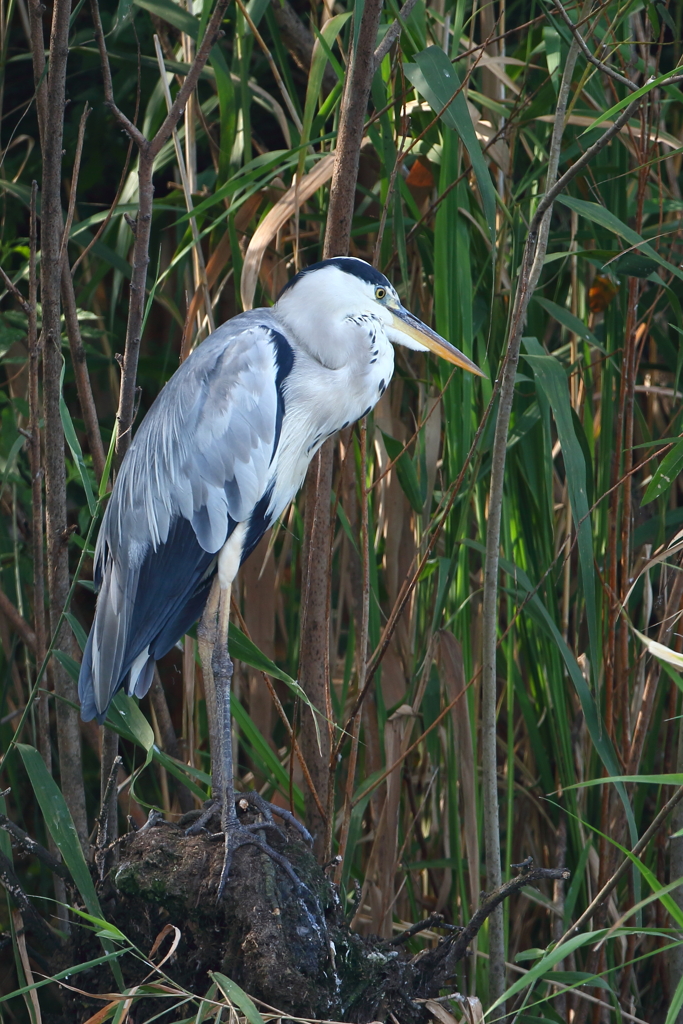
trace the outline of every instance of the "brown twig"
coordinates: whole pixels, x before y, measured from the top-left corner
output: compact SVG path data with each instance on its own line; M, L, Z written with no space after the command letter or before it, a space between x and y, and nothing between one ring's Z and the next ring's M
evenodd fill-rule
M443 925L444 921L443 914L434 912L430 914L422 920L417 922L393 938L389 940L389 945L400 945L416 935L426 930Z
M42 348L37 328L37 215L36 211L37 183L33 180L31 189L29 243L29 295L27 315L28 322L27 341L28 349L30 461L32 500L32 532L31 536L33 568L33 605L35 637L35 657L37 667L43 663L47 646L47 631L44 600L45 596L43 509L43 477L40 422L39 376ZM51 743L48 698L44 691L37 696L38 734L38 746L48 771L52 771L52 748Z
M306 484L306 524L302 603L305 610L301 636L300 680L314 704L325 709L331 721L331 705L329 667L330 566L332 533L330 499L332 480L333 446L328 440L320 450L309 468ZM357 35L358 43L352 54L342 100L334 170L332 179L322 259L348 254L365 117L374 70L374 47L382 5L381 0L365 0ZM302 747L323 804L328 807L330 796L329 769L332 740L329 729L322 736L322 758L319 753L312 717L307 714L302 723ZM310 831L327 831L331 816L326 815L327 820L316 824ZM317 851L323 859L325 838L321 836ZM318 813L308 802L307 813Z
M36 94L36 105L40 139L44 137L47 120L47 82L45 72L45 47L43 33L43 21L44 7L41 0L28 0L31 43L33 75Z
M29 898L22 887L10 861L4 854L0 851L0 882L20 910L28 927L32 929L49 947L54 947L57 943L56 937L46 923L33 906Z
M63 258L66 248L75 210L77 187L87 119L92 110L86 101L79 125L73 171L72 175L66 221L63 232L60 248L60 258Z
M405 1L397 17L386 33L382 41L376 49L373 56L375 69L377 69L386 55L400 35L406 21L417 1L418 0L405 0Z
M623 76L602 61L595 57L581 35L577 27L565 9L560 0L552 0L565 23L570 30L579 48L589 62L599 70L632 91L636 90L638 86L627 78Z
M536 868L530 866L519 875L504 883L494 891L486 895L482 903L460 934L450 943L449 961L455 965L465 955L468 945L476 936L485 922L490 916L505 900L526 886L540 880L547 879L554 880L561 879L565 881L569 879L571 874L568 868Z
M0 590L0 613L4 615L12 627L24 643L29 647L33 653L36 649L36 635L26 621L6 595L4 591Z
M326 814L321 802L295 734L271 680L266 672L260 672L267 687L276 710L287 732L294 754L299 762L305 781L313 796L319 814L323 820ZM251 640L250 632L233 593L232 598L232 612L236 617L242 630L247 638Z
M367 672L370 593L370 566L367 476L367 422L365 418L359 424L361 460L360 474L361 480L361 538L362 592L360 634L357 650L359 687L363 688ZM336 877L337 884L341 883L343 865L349 834L358 750L361 719L360 708L351 722L351 749L348 761L341 832L338 851L342 859L337 868ZM330 763L330 778L331 784L336 766L336 757Z
M0 267L0 274L2 277L8 290L12 293L20 305L23 310L28 316L29 304L22 294L21 292L11 280L2 267Z
M116 784L119 770L123 763L122 758L117 754L112 760L106 784L103 789L100 812L96 822L97 827L95 848L95 863L97 867L100 881L104 880L107 863L107 855L111 842L116 840L117 826L114 818L117 809L116 794Z
M61 350L60 291L63 261L60 254L63 224L61 200L61 176L66 73L71 5L69 0L54 0L47 88L47 119L42 139L41 239L41 295L44 348L43 361L45 451L47 570L52 632L59 630L55 646L68 654L72 654L72 633L60 612L66 605L70 588L69 574L64 441L60 410L60 380L63 361ZM62 788L79 836L84 846L87 842L87 822L78 719L75 684L62 666L54 663L55 690L59 698L56 705L58 740Z
M72 265L70 272L73 278L78 267L105 232L115 212L121 197L127 177L130 160L132 153L133 143L130 139L123 169L115 197L109 210L97 231L90 241Z
M54 874L66 881L71 881L71 875L66 866L49 851L8 818L5 814L0 813L0 827L10 834L16 843L25 851L39 860Z

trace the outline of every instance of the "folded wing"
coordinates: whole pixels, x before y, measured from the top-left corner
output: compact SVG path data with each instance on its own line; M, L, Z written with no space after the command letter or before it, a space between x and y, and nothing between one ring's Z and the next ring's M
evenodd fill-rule
M163 389L139 428L116 481L98 539L95 560L95 584L99 591L95 620L85 649L79 684L83 719L104 718L109 702L123 685L128 693L143 696L151 684L155 661L166 653L201 614L215 573L218 553L237 524L248 520L269 491L272 461L278 442L284 407L283 384L294 360L291 348L262 310L233 319L198 347Z

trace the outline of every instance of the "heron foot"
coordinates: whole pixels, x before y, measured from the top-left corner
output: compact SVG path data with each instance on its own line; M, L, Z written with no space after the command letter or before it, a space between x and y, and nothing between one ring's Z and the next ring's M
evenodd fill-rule
M206 830L208 823L215 814L220 815L220 802L215 799L206 800L202 809L190 811L183 815L178 823L182 826L188 826L185 830L185 836L191 836L197 835Z
M254 791L248 791L243 793L235 794L235 804L242 812L247 811L249 807L264 816L266 823L277 829L278 827L273 820L273 814L297 830L306 844L312 846L313 838L304 825L298 821L290 811L266 800ZM221 816L221 803L219 799L212 799L207 801L201 810L191 811L184 815L181 820L181 825L188 825L185 834L189 836L198 834L205 830L208 824L214 816Z
M211 838L217 839L222 838L224 842L224 860L217 895L217 903L222 898L230 871L234 853L240 847L246 845L253 845L269 856L286 873L297 892L307 893L307 888L297 875L289 860L277 851L268 843L263 834L265 829L274 828L281 833L280 828L275 823L266 821L253 823L248 825L243 824L236 818L231 818L225 831L217 834Z
M274 815L297 830L303 841L311 847L314 838L289 810L267 801L256 792L235 793L233 808L223 808L220 798L207 801L202 809L183 816L181 823L186 826L191 821L184 834L191 836L209 831L219 817L221 822L221 832L212 832L211 839L223 839L225 846L224 860L218 889L217 900L221 900L230 871L233 855L238 848L245 845L254 845L269 856L287 875L297 891L307 895L308 890L298 877L289 860L269 844L264 834L268 830L274 831L280 838L287 839L286 831L274 820ZM247 824L239 820L238 812L244 813L251 811L261 816L261 820Z

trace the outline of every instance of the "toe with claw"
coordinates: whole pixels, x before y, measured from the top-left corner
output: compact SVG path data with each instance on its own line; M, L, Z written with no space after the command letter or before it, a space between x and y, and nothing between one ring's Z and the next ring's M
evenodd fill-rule
M263 820L246 824L240 821L235 808L232 813L224 817L222 824L222 832L215 834L212 838L224 840L224 858L216 901L221 899L225 889L235 851L245 845L253 845L269 856L283 870L297 890L306 888L297 875L289 860L270 845L264 835L267 830L273 831L278 835L286 838L286 832L274 821L273 814L276 814L296 828L307 843L312 844L312 838L303 825L288 811L267 802L259 794L251 792L239 795L235 801L242 812L252 809L260 814Z

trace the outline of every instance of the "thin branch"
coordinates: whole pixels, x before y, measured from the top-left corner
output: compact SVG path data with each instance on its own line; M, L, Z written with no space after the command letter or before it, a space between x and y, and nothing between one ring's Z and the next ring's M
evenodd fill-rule
M36 105L39 127L39 133L41 140L44 136L47 119L47 81L45 71L45 45L43 33L43 21L44 7L41 0L28 0L34 86L36 94Z
M362 601L359 644L357 648L359 688L364 688L368 665L369 614L370 602L370 574L368 496L367 485L367 419L363 418L359 425L361 462L360 469L361 538L362 574ZM339 854L342 859L337 868L336 877L337 884L341 883L343 865L349 834L359 741L361 719L360 706L351 724L351 751L348 759L342 823L338 849ZM330 761L330 780L332 788L336 758Z
M267 673L262 671L261 675L267 687L276 710L287 732L294 754L299 762L305 781L311 792L322 821L326 816L326 812L323 807L319 796L292 726L289 721L271 680ZM232 614L236 615L241 631L251 640L250 632L233 593L232 598Z
M556 183L544 195L538 207L530 226L530 233L538 226L543 215L552 205L557 197L565 190L567 186L618 133L623 128L642 101L643 97L639 97L626 107L620 115L596 142L584 152Z
M405 930L393 938L389 940L389 945L400 945L416 935L428 929L435 927L443 926L444 921L444 917L441 913L435 912L430 914L425 918L415 923Z
M0 882L21 911L27 926L37 934L51 947L57 946L57 939L47 924L35 909L22 887L10 861L4 854L0 851Z
M553 0L555 6L571 32L579 48L589 62L599 70L626 87L634 92L638 87L637 85L594 56L581 35L577 27L571 19L560 0Z
M374 53L374 64L376 70L386 55L400 35L405 23L417 1L418 0L405 0L405 1L396 19L389 28L382 41L376 49Z
M36 642L35 659L37 668L43 664L47 643L47 631L45 607L45 581L43 503L43 469L41 445L39 379L42 348L37 326L37 183L33 180L31 191L29 241L29 298L27 315L28 377L31 488L32 502L32 531L31 536L33 567L33 607ZM38 726L38 746L48 771L52 772L52 752L49 711L47 694L43 690L37 698Z
M28 315L29 311L29 304L18 288L16 286L11 280L2 267L0 267L0 274L2 277L8 290L12 293L20 305L24 313Z
M526 886L542 879L561 880L569 880L571 872L566 868L537 868L529 867L529 869L498 887L494 892L487 894L482 903L460 934L450 942L449 957L449 963L453 965L461 960L465 955L470 942L475 938L485 922L490 916L505 900Z
M176 159L183 189L193 241L195 261L195 287L203 293L205 312L211 334L215 331L215 326L205 263L197 221L193 213L193 204L192 191L185 161L176 127L172 127L172 136L176 153ZM168 110L172 107L171 95L166 74L163 55L158 35L154 34L154 40L160 72L160 79Z
M8 818L5 814L0 813L0 827L11 835L17 845L29 854L36 857L54 874L67 881L71 882L71 875L66 866L49 851Z
M0 590L0 611L6 618L12 627L26 645L34 652L36 648L36 635L26 621L6 595L4 591Z
M100 812L96 821L97 829L96 836L95 863L97 867L100 881L104 880L107 863L107 856L111 841L116 839L117 825L115 818L117 810L116 793L116 783L119 770L123 763L122 758L116 754L111 762L108 778L103 789ZM104 735L111 730L106 729Z
M68 259L64 258L62 263L61 282L61 290L65 325L67 334L77 392L85 427L89 450L92 457L93 468L98 484L103 474L106 459L100 431L99 421L88 370L86 353L83 343L72 276L69 269Z
M139 149L138 179L139 205L137 218L131 225L135 238L133 252L128 317L117 421L117 456L121 460L130 445L135 402L137 371L146 296L146 286L153 205L153 179L154 160L170 136L184 110L220 32L220 24L230 0L218 0L208 24L201 44L185 78L162 124L151 141L144 135L116 105L114 95L108 55L97 0L90 0L96 39L101 59L105 101L116 118Z
M105 232L115 212L120 200L127 177L132 151L133 141L130 139L124 166L117 192L110 208L105 218L95 234L85 248L78 257L71 268L71 275L74 276L78 267Z
M301 632L300 675L301 683L315 705L325 708L327 716L331 721L330 673L329 669L330 573L332 536L330 495L332 483L333 450L331 441L326 441L309 467L306 484L306 539L302 578L305 613ZM364 125L371 85L374 74L374 48L382 7L382 0L365 0L343 92L334 169L331 187L322 259L348 254ZM324 806L333 808L329 773L331 738L329 730L323 731L320 754L312 716L306 714L302 730L302 747ZM324 858L324 845L332 824L331 813L320 821L316 806L307 794L307 813L315 823L312 832L324 829L326 835L319 837L316 852Z
M539 205L528 232L503 363L497 379L502 382L492 451L482 610L482 693L481 700L484 833L487 885L498 888L502 880L498 794L497 750L497 674L496 670L498 615L498 585L501 525L508 432L523 328L529 303L542 269L547 243L560 156L560 150L572 78L579 51L578 43L572 42L560 85L551 142L546 182L547 194ZM489 978L489 1001L494 1004L505 991L504 941L502 909L492 908L493 915L489 927L489 951L491 955ZM584 10L588 10L592 0L585 0Z
M111 73L105 39L97 0L91 0L91 13L94 25L95 36L100 56L105 102L121 125L140 150L144 149L147 144L147 139L134 123L127 118L115 103Z
M367 695L371 684L388 648L404 609L414 590L443 529L479 443L487 424L489 415L497 399L501 383L497 381L493 389L489 403L480 422L467 455L456 480L449 490L448 497L442 510L438 511L439 519L432 533L428 544L412 577L404 579L401 589L389 616L379 643L372 657L364 686L356 699L340 737L335 752L336 757L344 740L344 735L348 729L355 714Z
M78 180L84 140L85 130L87 119L92 110L86 101L85 106L79 124L78 135L70 191L66 222L63 231L60 249L60 257L63 259L74 215Z
M60 297L63 260L60 255L63 226L61 192L66 73L69 49L70 0L54 0L50 41L49 67L47 79L47 119L41 141L42 156L41 215L41 293L43 344L43 400L44 404L47 572L51 620L57 648L70 655L73 649L73 637L70 627L61 615L70 591L64 436L60 412L61 392L60 380L62 370ZM62 788L81 842L86 847L88 834L78 715L75 705L77 697L75 684L61 664L54 662L55 691L60 698L56 703L57 728Z

